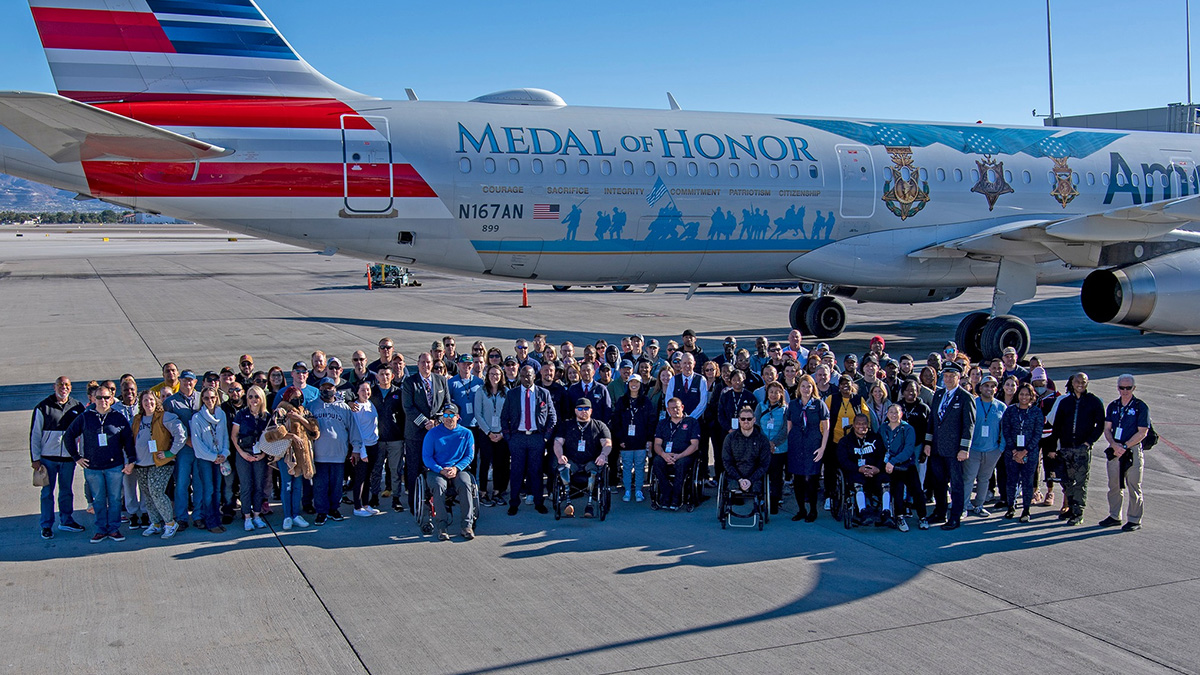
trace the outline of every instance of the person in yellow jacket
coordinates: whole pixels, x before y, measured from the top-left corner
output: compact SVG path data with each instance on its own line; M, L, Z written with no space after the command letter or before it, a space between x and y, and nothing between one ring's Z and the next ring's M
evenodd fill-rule
M866 400L860 396L857 384L848 375L839 378L838 391L825 398L824 402L829 410L830 424L829 439L824 458L825 510L830 511L832 507L832 497L837 489L837 470L836 452L831 452L845 435L850 432L850 428L856 415L860 414L870 416Z

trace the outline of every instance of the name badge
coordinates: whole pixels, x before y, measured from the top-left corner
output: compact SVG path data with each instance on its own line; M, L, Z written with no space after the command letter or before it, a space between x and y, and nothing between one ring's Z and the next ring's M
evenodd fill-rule
M581 439L578 443L577 450L578 453L582 454L586 452L586 445L585 440Z
M500 419L499 415L494 415L492 418L491 427L494 429L498 429L500 426Z
M850 419L847 417L842 417L841 419L843 428L844 427L846 427L850 425Z
M984 438L988 438L990 435L990 428L986 426L985 426L981 428L981 436Z
M672 448L673 442L667 442L664 447L664 451L667 455L672 453Z
M98 435L98 445L101 447L107 447L108 443L107 435L101 431Z
M732 418L731 421L731 429L737 429L738 427L738 419L736 418Z
M1114 439L1118 441L1122 441L1123 429L1117 426L1114 430Z
M471 414L473 410L473 404L471 403L466 403L464 407L465 411L467 414Z
M158 450L157 446L157 442L151 438L148 442L149 453L153 454L157 454Z
M774 419L772 418L768 418L766 422L766 429L769 431L773 430L775 425L774 423Z
M633 423L628 426L627 436L633 437L632 436L636 435L636 427Z
M1016 440L1016 445L1020 448L1024 448L1026 444L1026 438L1024 434L1018 434Z

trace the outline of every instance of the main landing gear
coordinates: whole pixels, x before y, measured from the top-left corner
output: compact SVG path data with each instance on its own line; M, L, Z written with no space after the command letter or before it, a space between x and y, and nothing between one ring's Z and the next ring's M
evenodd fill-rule
M815 295L802 295L794 301L789 312L789 323L793 328L801 330L806 336L810 335L818 339L827 339L837 337L844 330L846 323L846 314L845 305L836 297L825 295L823 286L818 285Z
M1026 323L1018 317L1010 315L1000 315L993 317L987 312L974 312L967 315L958 326L955 340L960 349L974 362L999 358L1006 347L1015 348L1019 359L1024 358L1029 350L1031 342L1030 332Z

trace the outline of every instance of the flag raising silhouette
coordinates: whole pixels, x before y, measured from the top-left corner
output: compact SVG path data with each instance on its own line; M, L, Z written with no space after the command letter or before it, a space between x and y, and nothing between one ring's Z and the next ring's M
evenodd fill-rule
M668 190L660 176L656 181L656 182L652 190L646 198L648 205L653 206L664 197L668 195Z

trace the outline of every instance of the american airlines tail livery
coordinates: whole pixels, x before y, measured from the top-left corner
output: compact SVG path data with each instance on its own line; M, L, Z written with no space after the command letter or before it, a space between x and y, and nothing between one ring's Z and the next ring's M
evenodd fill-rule
M969 314L958 327L958 344L975 358L1030 348L1029 328L1011 313L1014 304L1034 297L1037 284L1083 280L1081 303L1092 320L1163 333L1200 334L1200 182L1198 137L1183 134L857 120L684 111L670 98L670 110L574 107L549 91L518 88L463 102L384 101L346 89L323 76L297 54L252 0L29 0L58 93L0 92L0 171L117 204L318 250L454 273L560 285L807 281L813 290L793 302L790 324L820 338L837 336L846 324L842 298L913 304L954 298L970 286L995 287L991 310Z

